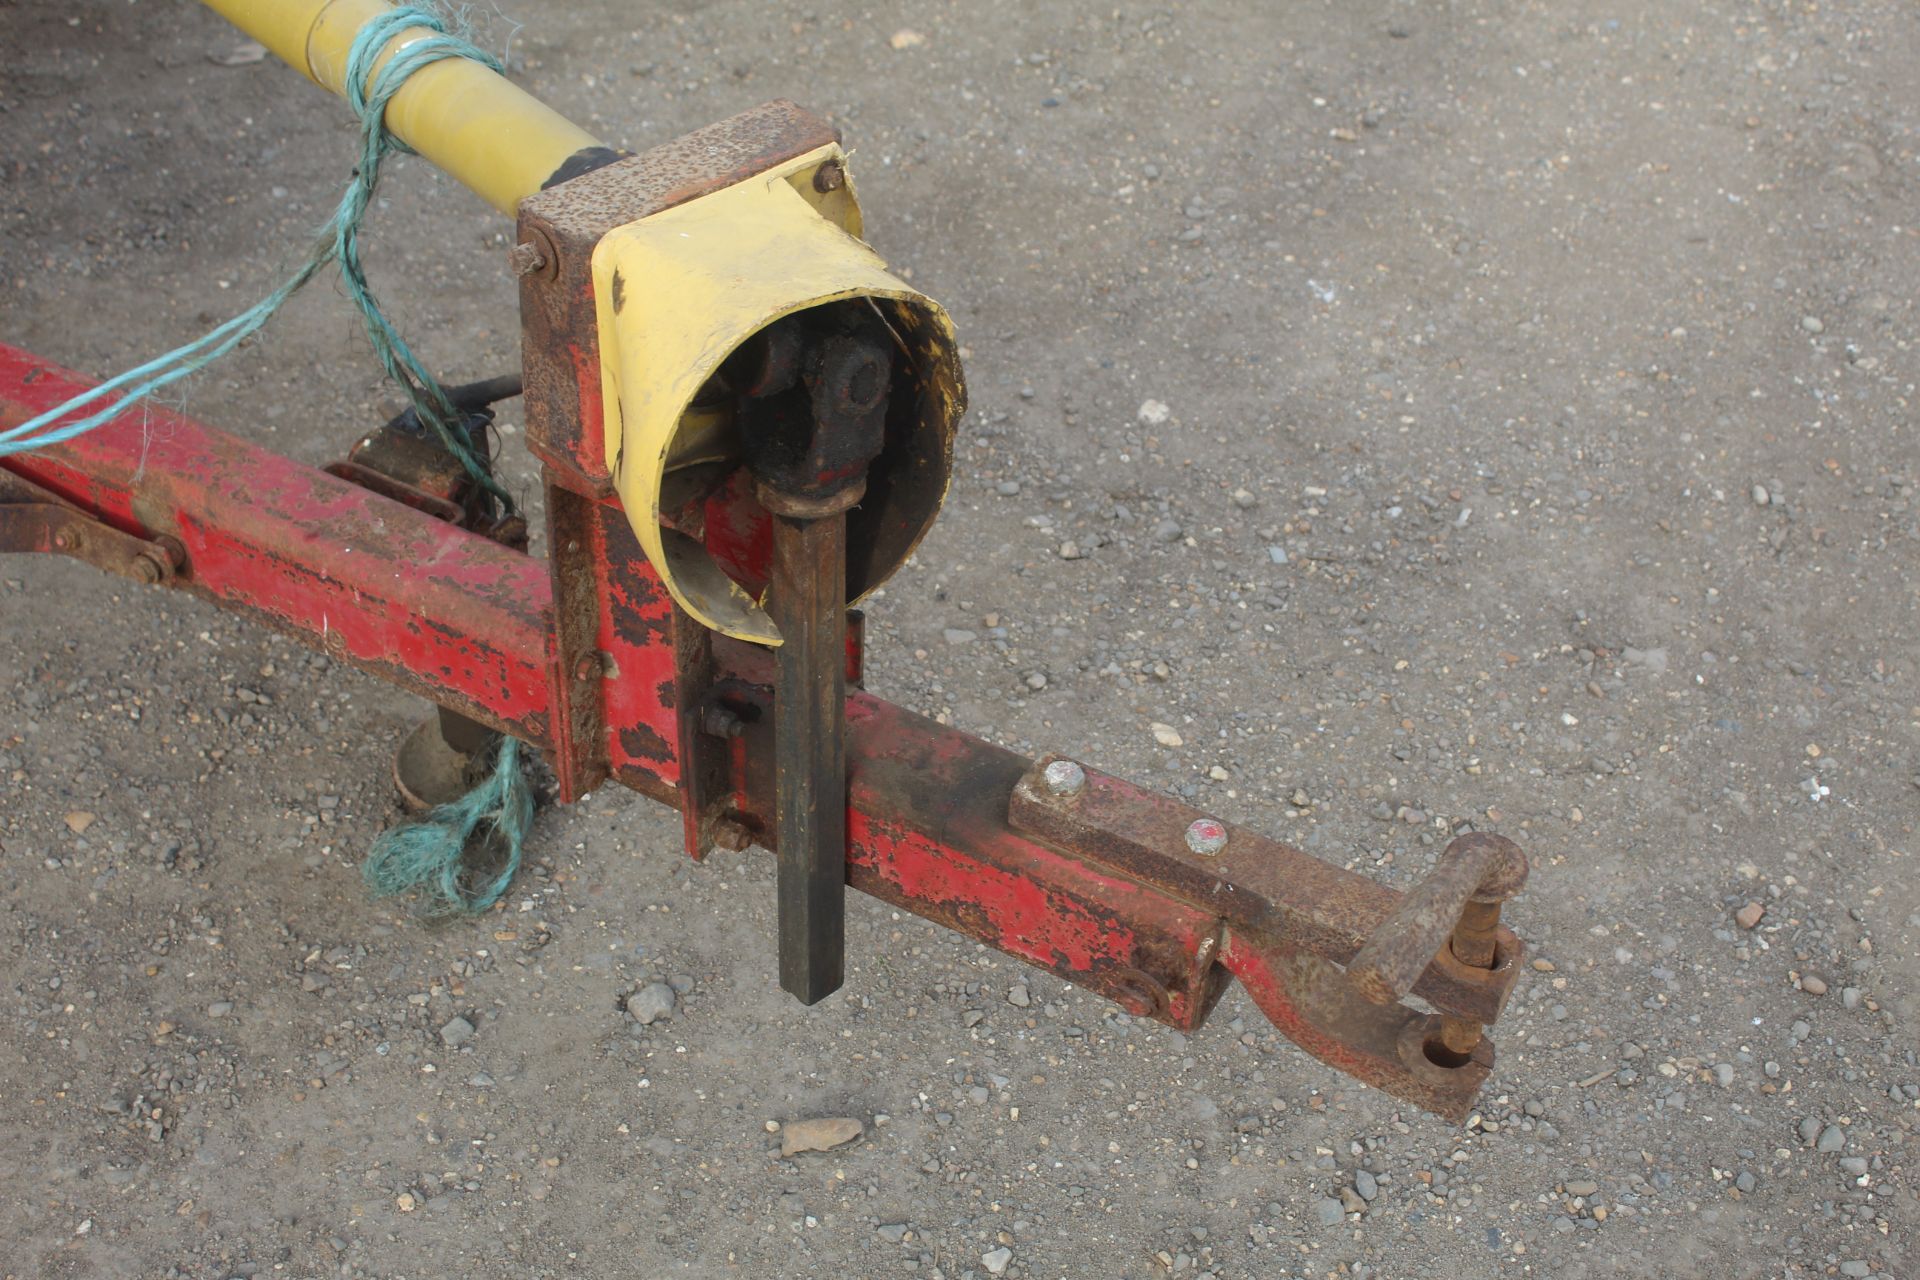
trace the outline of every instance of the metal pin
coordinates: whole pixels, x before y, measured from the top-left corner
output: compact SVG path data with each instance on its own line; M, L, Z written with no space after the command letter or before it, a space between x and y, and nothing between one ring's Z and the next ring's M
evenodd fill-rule
M1087 783L1087 777L1082 766L1071 760L1059 759L1048 763L1043 772L1045 785L1051 794L1061 797L1071 797L1083 791Z
M1185 839L1188 846L1194 853L1206 856L1217 856L1225 847L1228 841L1227 829L1220 821L1210 818L1201 818L1192 822L1185 831Z

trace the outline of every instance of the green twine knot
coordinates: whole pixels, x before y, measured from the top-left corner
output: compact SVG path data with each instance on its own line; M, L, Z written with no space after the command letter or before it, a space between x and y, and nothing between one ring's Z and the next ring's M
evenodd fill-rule
M502 737L488 775L461 799L435 807L419 821L390 828L378 837L361 869L364 881L377 897L392 896L418 888L420 914L430 917L482 913L506 893L519 867L524 839L533 818L534 802L520 759L521 743L510 737Z

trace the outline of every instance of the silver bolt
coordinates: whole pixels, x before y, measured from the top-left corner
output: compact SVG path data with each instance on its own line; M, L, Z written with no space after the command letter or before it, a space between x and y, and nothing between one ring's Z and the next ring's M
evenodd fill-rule
M1076 762L1066 759L1059 759L1051 762L1044 768L1043 775L1048 791L1056 796L1067 797L1079 794L1085 788L1087 781L1084 769Z
M1188 846L1195 853L1206 856L1218 855L1227 844L1228 836L1225 826L1214 818L1201 818L1192 822L1185 831L1185 839Z

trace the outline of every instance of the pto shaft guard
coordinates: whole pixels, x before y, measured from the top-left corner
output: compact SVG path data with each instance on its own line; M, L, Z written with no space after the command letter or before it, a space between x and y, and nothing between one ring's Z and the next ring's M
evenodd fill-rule
M605 461L636 536L678 605L707 628L759 644L778 645L783 639L764 606L767 517L742 470L753 442L741 439L723 366L731 354L771 324L801 311L849 303L872 308L897 348L882 451L868 468L866 495L848 515L847 598L855 603L893 575L929 529L948 490L953 435L966 405L951 320L937 304L890 273L882 259L857 237L862 223L838 144L831 144L707 195L608 231L593 251L592 274L599 332Z

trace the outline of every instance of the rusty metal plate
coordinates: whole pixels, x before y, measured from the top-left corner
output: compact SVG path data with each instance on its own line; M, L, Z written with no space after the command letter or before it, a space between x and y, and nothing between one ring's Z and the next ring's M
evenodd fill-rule
M1218 854L1197 853L1187 842L1188 829L1207 814L1092 768L1084 768L1084 783L1070 794L1055 794L1045 782L1045 766L1062 757L1048 755L1035 762L1011 792L1008 822L1016 829L1219 915L1228 925L1340 965L1347 964L1396 910L1403 896L1395 889L1325 862L1301 850L1242 827L1219 823L1225 841ZM1444 1012L1483 1023L1495 1022L1517 979L1525 947L1510 930L1500 930L1496 967L1483 971L1462 965L1430 964L1412 992Z
M603 458L601 373L591 269L592 250L608 231L713 192L835 141L835 131L824 121L791 102L776 100L529 196L520 206L519 241L536 246L541 267L521 277L521 319L527 445L550 468L553 480L590 496L610 496L612 482Z

